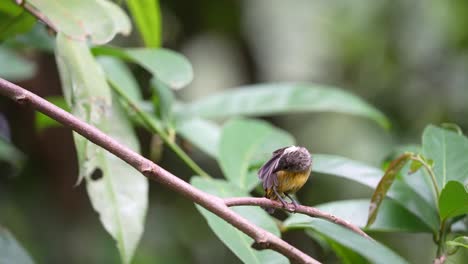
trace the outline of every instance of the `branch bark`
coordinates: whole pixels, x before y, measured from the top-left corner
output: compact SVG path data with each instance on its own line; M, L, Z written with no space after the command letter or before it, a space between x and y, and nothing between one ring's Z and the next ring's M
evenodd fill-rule
M98 129L80 120L69 113L21 87L14 84L4 79L0 78L0 94L10 98L22 105L28 105L61 123L69 127L76 132L115 155L139 171L145 176L162 184L181 194L215 214L255 240L255 248L260 249L272 249L284 255L296 263L321 263L307 255L278 237L254 225L247 220L230 209L229 206L246 205L257 205L283 208L279 202L271 201L265 198L233 198L223 199L204 192L194 187L137 153L108 136ZM339 224L360 234L368 238L368 236L358 228L343 220L329 214L320 211L314 208L303 206L298 206L297 212L324 219Z
M369 239L374 240L359 228L345 220L344 220L333 215L319 210L315 208L301 205L299 205L291 210L292 212L304 214L312 217L319 218L329 221L342 226L360 235ZM285 209L282 204L278 201L274 201L266 198L244 197L234 197L230 198L225 198L224 202L228 207L237 206L244 206L249 205L254 206L271 207L281 209Z

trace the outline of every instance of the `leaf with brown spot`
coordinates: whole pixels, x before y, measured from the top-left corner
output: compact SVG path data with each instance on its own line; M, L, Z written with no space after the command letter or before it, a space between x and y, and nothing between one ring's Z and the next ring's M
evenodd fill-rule
M414 155L411 153L405 153L399 157L391 162L384 175L379 182L372 196L371 201L369 208L369 213L366 227L368 227L375 221L379 207L385 197L387 192L390 188L394 181L398 173L410 159Z

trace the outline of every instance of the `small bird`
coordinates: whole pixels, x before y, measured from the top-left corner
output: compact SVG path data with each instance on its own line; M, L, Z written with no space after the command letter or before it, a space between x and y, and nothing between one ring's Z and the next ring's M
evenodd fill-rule
M292 146L288 146L274 151L271 158L261 167L258 173L258 176L262 182L266 197L272 200L280 201L287 210L288 208L287 203L284 199L285 195L290 199L296 209L298 203L290 195L298 191L305 183L308 179L311 171L312 159L308 150L304 147ZM274 208L265 208L270 215L274 212Z

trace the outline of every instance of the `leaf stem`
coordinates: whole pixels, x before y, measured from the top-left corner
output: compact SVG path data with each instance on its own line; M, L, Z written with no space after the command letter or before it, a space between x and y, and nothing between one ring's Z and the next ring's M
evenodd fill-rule
M431 166L428 163L418 156L413 156L415 155L411 156L411 160L413 160L421 163L429 175L432 182L434 192L435 192L436 203L437 207L439 207L438 204L440 193L440 191L437 184L436 178Z
M211 176L199 166L189 157L187 153L182 150L171 138L164 130L161 124L155 119L149 116L143 111L142 111L140 107L119 88L116 84L109 80L108 81L112 88L133 110L143 123L150 131L159 135L166 145L168 145L171 149L180 158L199 176L206 178L211 178Z

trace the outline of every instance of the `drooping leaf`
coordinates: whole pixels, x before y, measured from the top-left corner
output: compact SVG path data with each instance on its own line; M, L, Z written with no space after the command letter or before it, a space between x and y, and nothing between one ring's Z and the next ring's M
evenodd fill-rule
M173 89L178 89L182 88L192 81L193 77L193 70L189 61L182 55L166 49L142 48L119 49L119 48L103 46L93 48L93 54L98 55L105 55L112 56L127 60L138 64L150 72L153 76Z
M392 232L431 232L431 229L426 226L420 219L396 202L390 199L385 199L382 204L376 219L372 226L366 227L368 207L370 201L367 199L359 199L357 200L347 200L331 202L314 206L315 207L320 210L334 215L340 218L348 221L361 228L363 228L367 231ZM295 214L287 218L292 222L296 223L309 221L310 217L305 215Z
M283 255L271 250L265 250L257 251L251 247L254 240L225 221L197 204L197 208L206 220L213 231L222 242L244 263L290 263ZM247 192L230 183L223 180L206 179L199 177L192 177L191 182L195 187L211 194L222 198L233 197L242 197L249 196ZM262 209L258 207L252 207L235 207L231 209L257 226L262 228L278 236L280 235L280 231L271 217Z
M18 34L24 33L30 30L35 25L36 19L27 11L22 7L18 5L13 1L3 1L0 7L0 40L5 40L10 38Z
M426 158L434 160L434 165L433 169L435 173L437 184L440 191L448 181L453 180L461 182L465 184L468 183L468 159L466 158L468 155L468 139L464 136L451 131L439 128L432 125L429 125L424 131L422 139L423 145L423 153Z
M377 122L385 128L389 128L389 122L385 116L379 111L361 99L343 90L309 83L274 83L272 84L263 84L246 86L237 88L190 103L179 108L179 115L184 116L198 116L204 118L223 118L242 115L253 116L257 116L286 113L301 112L333 112L349 114L361 116L369 118Z
M32 62L25 59L21 57L12 50L3 46L0 46L0 72L3 78L13 81L19 81L29 79L33 77L36 72L36 65Z
M318 154L313 154L312 156L313 160L312 171L321 173L328 174L347 179L360 183L369 187L375 189L380 179L384 173L382 170L372 167L368 165L342 157L330 155ZM434 231L438 230L439 222L437 211L434 205L423 198L409 186L406 182L397 178L387 194L387 196L395 201L416 216L430 228Z
M105 228L117 242L123 263L129 263L143 232L147 203L148 184L147 179L126 163L108 152L88 141L78 134L74 134L75 143L77 150L80 169L80 177L85 177L88 194L94 209L99 213L100 219ZM74 41L59 33L57 37L57 48L56 57L65 97L74 115L103 131L108 135L136 151L140 150L138 142L127 117L118 102L112 95L110 88L107 84L104 72L92 56L87 46L83 43Z
M6 264L10 263L21 264L31 264L35 262L32 259L22 246L19 244L10 232L0 226L0 264Z
M161 20L161 14L158 0L127 0L127 5L132 16L135 22L142 37L146 47L151 47L156 48L161 46L162 29Z
M408 263L407 261L397 254L378 242L366 238L354 232L343 227L326 221L321 219L309 218L307 222L300 221L298 222L293 219L287 219L284 223L284 227L287 229L305 229L307 234L313 233L318 233L358 253L372 263Z
M225 124L222 129L219 147L219 162L225 176L230 182L240 187L241 189L249 191L257 185L259 181L257 177L249 177L249 168L251 164L258 163L259 159L264 161L268 159L273 151L285 146L289 146L294 144L294 138L286 132L272 126L268 123L264 121L249 119L233 119Z
M113 39L116 34L121 33L125 35L129 34L131 29L131 24L129 19L123 10L113 2L106 0L69 0L65 1L49 0L29 0L28 3L32 4L35 8L49 20L56 29L67 36L76 40L84 41L90 39L95 44L103 44L108 42Z
M35 112L35 124L38 131L40 132L48 128L55 127L60 127L63 125L62 124L44 114L40 112ZM67 111L70 111L69 107L62 96L52 96L44 98L51 103Z
M450 241L446 241L447 245L457 247L463 247L467 249L468 249L468 236L460 236Z
M367 226L369 226L375 221L380 205L385 197L388 191L392 185L395 179L397 174L410 159L413 154L411 153L405 153L393 161L389 166L380 180L372 196L368 215Z
M460 182L454 181L449 181L442 190L439 199L439 212L441 220L451 217L453 217L464 214L468 214L468 193L464 186Z
M176 131L184 138L189 141L194 145L205 153L216 159L218 156L219 143L221 134L221 128L215 123L211 121L197 118L180 121L176 126Z

